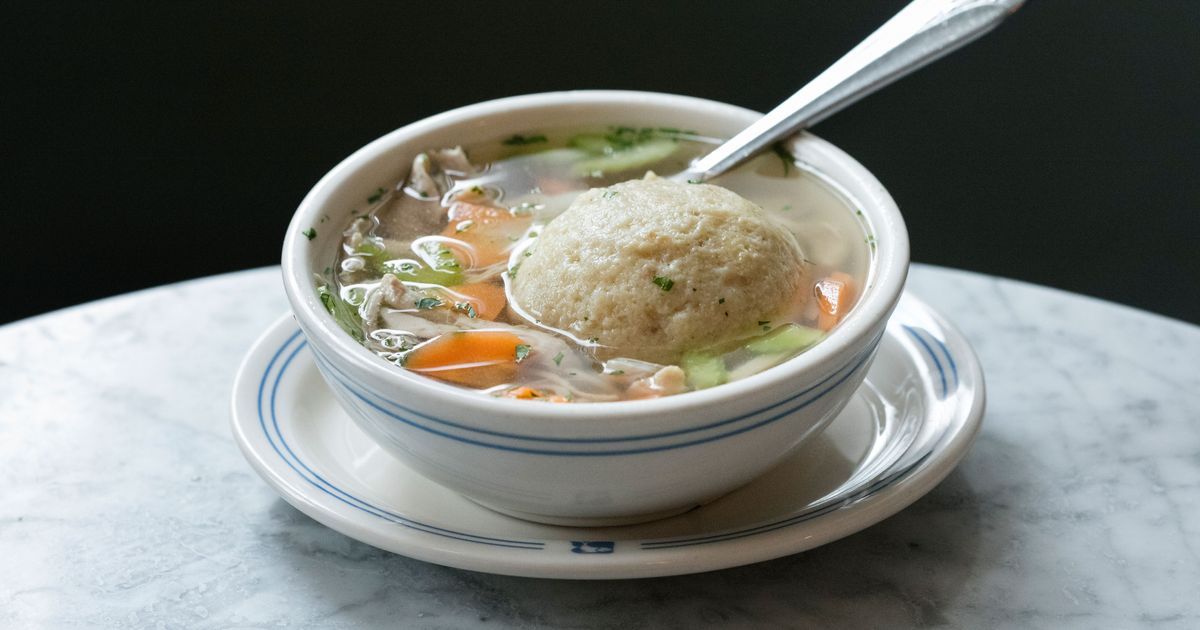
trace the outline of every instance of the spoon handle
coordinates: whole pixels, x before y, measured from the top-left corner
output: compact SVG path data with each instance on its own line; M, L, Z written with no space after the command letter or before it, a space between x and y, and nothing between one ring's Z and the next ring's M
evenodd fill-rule
M914 0L839 60L766 115L708 154L695 161L683 174L690 180L707 180L720 174L757 154L773 143L819 122L878 89L984 35L1021 6L1024 0Z

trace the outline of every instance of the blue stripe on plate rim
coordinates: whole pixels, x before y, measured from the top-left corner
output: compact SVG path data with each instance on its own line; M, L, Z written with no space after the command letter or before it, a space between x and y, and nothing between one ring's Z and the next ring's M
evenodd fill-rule
M264 371L259 383L257 405L259 423L269 444L279 457L302 478L314 487L342 503L383 520L426 533L462 541L492 546L520 549L544 550L545 542L514 540L477 535L436 526L411 519L372 504L340 488L314 471L294 453L279 429L276 401L278 389L285 373L301 350L308 344L303 340L295 346L276 372L270 389L269 406L271 422L274 434L268 429L264 408L264 400L268 378L287 348L302 336L298 330L287 338L275 353Z
M654 540L640 543L643 549L664 549L699 545L726 541L765 533L801 523L848 506L870 497L904 477L922 465L933 453L932 449L901 468L890 471L850 494L827 497L784 519L737 530L705 536ZM946 388L946 375L938 356L920 333L924 333L938 346L952 370L955 391L959 384L957 366L953 356L944 342L929 331L902 324L903 329L916 340L932 361L938 371L942 389L940 400L944 400L950 393Z
M665 432L617 437L571 438L558 438L523 435L473 427L425 413L405 406L356 383L343 371L332 364L313 346L313 355L323 372L356 398L380 412L416 428L441 436L485 447L537 454L560 455L580 455L631 454L664 450L699 444L744 432L778 420L813 403L853 375L868 362L886 331L881 331L862 352L852 358L844 365L814 385L764 407L741 415L700 426ZM422 424L416 418L427 420L448 427L471 433L520 441L567 444L602 444L654 440L704 431L740 422L794 402L822 387L836 378L836 382L811 398L757 423L715 436L675 444L618 451L558 451L510 446L457 436Z
M949 396L952 389L956 390L959 385L959 379L957 365L946 344L940 339L928 331L923 329L903 324L903 329L914 338L929 356L938 372L941 386L939 400L943 400ZM952 371L953 381L953 388L949 387L945 370L941 361L926 337L937 345Z
M283 454L267 427L263 411L263 395L268 377L282 354L302 333L297 329L275 352L260 381L258 397L258 417L265 436L278 456L307 482L338 501L375 517L419 531L466 542L498 547L544 551L546 541L520 541L477 535L422 523L376 506L339 488L310 469L292 450L279 430L276 403L276 393L284 374L300 351L308 344L305 340L296 346L276 373L270 396L270 415L277 438L291 457L295 459L295 464ZM762 534L796 525L844 508L868 498L897 482L918 468L933 454L931 450L903 468L880 477L853 494L843 497L832 497L817 503L800 513L778 520L712 535L640 542L640 548L645 551L711 544ZM952 367L956 388L958 383L956 362L943 341L930 334ZM920 343L922 347L940 369L939 359L928 344ZM920 341L915 329L905 324L904 329Z

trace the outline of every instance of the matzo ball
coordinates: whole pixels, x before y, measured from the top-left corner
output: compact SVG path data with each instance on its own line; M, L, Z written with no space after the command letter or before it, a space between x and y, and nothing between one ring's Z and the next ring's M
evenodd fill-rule
M798 295L806 271L801 251L792 234L771 222L760 207L729 190L713 185L675 182L649 174L645 178L585 192L543 230L511 275L511 291L519 310L532 319L602 346L608 354L662 363L675 363L683 353L754 333L763 323L786 312Z

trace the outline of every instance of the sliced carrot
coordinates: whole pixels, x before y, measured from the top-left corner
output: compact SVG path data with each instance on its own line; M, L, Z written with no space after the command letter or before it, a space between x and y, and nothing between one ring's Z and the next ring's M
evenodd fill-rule
M448 208L448 217L451 224L448 229L454 230L456 223L469 220L473 221L490 222L504 221L519 218L505 208L461 201L457 201Z
M532 217L514 215L508 209L458 201L451 205L448 211L449 223L443 231L443 235L462 242L469 251L476 267L484 267L506 260L513 245L529 226Z
M548 394L542 391L526 386L521 386L508 390L501 395L504 397L525 400L541 400L551 402L569 402L568 398L555 394Z
M511 382L517 373L517 347L523 345L522 339L508 331L461 331L444 334L416 347L406 356L405 367L413 371L442 380L478 388L486 388Z
M815 284L814 289L819 309L817 327L824 331L829 331L840 322L853 306L856 295L853 278L842 272L835 272Z
M506 296L503 286L495 283L487 282L480 282L455 286L445 289L455 302L467 302L471 304L479 318L487 320L495 320L503 311L506 305Z

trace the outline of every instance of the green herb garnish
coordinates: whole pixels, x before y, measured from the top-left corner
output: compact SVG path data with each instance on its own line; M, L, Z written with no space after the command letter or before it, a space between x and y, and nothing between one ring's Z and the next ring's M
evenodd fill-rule
M314 228L311 227L301 233L307 238L307 239L311 241L315 238L317 234Z
M522 146L532 144L543 143L547 142L547 136L539 134L527 136L519 134L515 134L502 141L502 144L509 146Z
M428 310L436 308L443 305L445 303L439 298L429 297L425 297L419 299L416 303L416 308L420 310Z
M515 351L515 359L517 363L521 362L528 356L531 351L531 346L526 344L517 344Z
M674 285L674 281L669 278L661 276L657 276L653 278L653 283L661 288L665 292L671 290Z
M384 188L377 188L375 193L368 197L367 202L373 204L378 202L386 192Z
M563 352L559 351L553 359L553 360L556 365L561 365L562 360L565 356Z
M470 302L456 302L453 307L455 311L463 312L470 318L477 318L478 316L476 309Z

